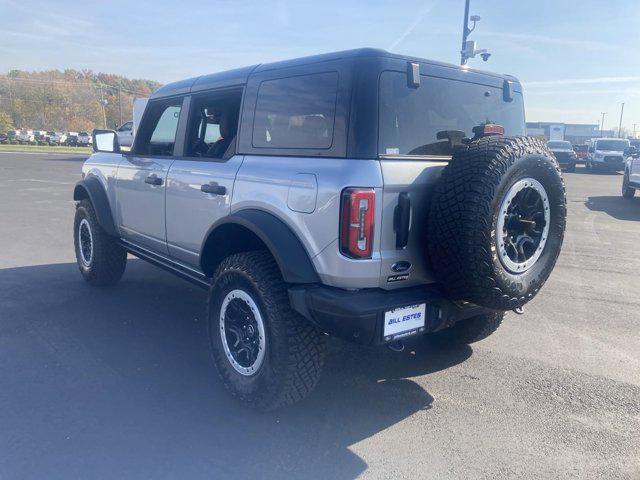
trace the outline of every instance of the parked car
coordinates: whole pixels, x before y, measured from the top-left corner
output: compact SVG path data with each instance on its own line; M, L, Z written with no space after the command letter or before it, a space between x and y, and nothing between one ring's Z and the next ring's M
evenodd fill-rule
M35 139L34 132L31 130L21 130L19 135L18 140L19 143L24 145L28 144L35 143Z
M8 143L8 134L3 132L0 132L0 144L3 144Z
M78 135L77 140L77 144L80 146L87 146L92 145L92 137L91 133L85 132L79 132Z
M19 143L20 130L11 130L7 132L7 142L10 144L15 144Z
M561 167L565 168L569 172L574 172L577 160L577 156L573 149L572 144L567 141L548 141L547 145L556 158Z
M579 145L573 145L573 149L576 154L577 162L578 163L585 163L586 158L588 153L588 145L586 144L581 144Z
M640 147L632 145L624 152L625 158L625 167L622 184L622 196L625 198L632 198L635 194L636 189L640 189Z
M61 132L53 132L53 136L52 134L49 139L49 144L53 146L55 146L64 145L67 139L67 135L65 133Z
M35 144L42 145L48 144L48 141L47 132L42 130L36 130L38 131L34 131L34 134Z
M122 146L131 147L133 142L133 121L128 121L121 126L115 129L117 133L119 144Z
M620 138L598 138L592 140L592 144L588 150L588 155L586 161L586 168L590 171L602 170L617 171L623 171L625 167L624 158L624 152L630 145L629 140Z
M77 146L78 144L78 132L67 132L66 135L65 145L70 146Z
M368 48L238 69L165 85L151 95L131 152L121 153L117 131L94 130L93 154L85 163L73 196L77 203L73 234L78 267L85 280L94 285L114 284L123 276L128 252L209 290L207 320L214 360L223 383L240 402L265 411L300 400L316 386L323 362L326 334L367 345L401 345L405 337L427 335L441 342L469 343L484 339L498 328L506 311L520 308L537 294L554 267L563 239L566 217L565 189L556 159L543 141L525 136L522 88L517 79Z

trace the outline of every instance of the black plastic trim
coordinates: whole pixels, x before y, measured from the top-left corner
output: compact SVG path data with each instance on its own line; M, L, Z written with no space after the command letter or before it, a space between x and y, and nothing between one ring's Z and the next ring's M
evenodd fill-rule
M288 292L292 309L301 314L324 332L352 342L369 345L387 343L383 337L383 322L385 312L395 308L423 303L427 304L426 332L433 332L450 326L461 320L490 311L474 304L458 304L446 299L438 285L419 286L390 291L377 288L352 291L321 285L301 285L290 287Z
M284 280L289 283L315 283L320 281L307 252L300 240L284 222L272 214L259 209L247 209L235 212L215 223L209 230L201 247L201 261L206 261L205 248L210 237L220 227L230 224L236 224L246 228L253 233L263 242L274 257L280 269ZM205 265L201 265L202 270L206 271Z
M114 223L107 194L102 184L98 178L94 176L89 176L78 182L74 188L73 200L78 201L88 197L93 206L98 222L108 235L115 236L119 235Z

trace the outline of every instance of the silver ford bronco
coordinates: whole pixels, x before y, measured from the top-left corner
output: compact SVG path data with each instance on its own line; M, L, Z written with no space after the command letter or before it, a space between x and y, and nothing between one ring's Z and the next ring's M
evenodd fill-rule
M150 98L130 151L121 151L115 131L94 130L93 155L83 164L82 179L75 187L74 245L82 277L94 285L113 285L122 277L129 253L208 289L208 327L214 362L226 388L244 404L266 411L303 399L319 381L327 334L365 345L400 345L404 337L420 335L442 342L475 342L495 332L507 310L518 310L538 293L553 269L563 241L566 214L565 191L558 164L544 143L526 136L522 92L518 79L372 49L360 49L238 69L184 80L161 87Z

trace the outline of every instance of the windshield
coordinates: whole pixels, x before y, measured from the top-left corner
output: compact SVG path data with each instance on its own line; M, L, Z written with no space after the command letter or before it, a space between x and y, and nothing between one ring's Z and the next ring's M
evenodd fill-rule
M598 140L596 143L596 150L621 151L622 151L629 147L629 140L623 139L608 139L606 140Z
M451 155L452 145L459 144L463 137L473 137L472 127L487 123L495 123L504 127L506 135L525 135L524 116L521 94L514 92L514 100L508 103L503 100L502 89L448 79L422 76L419 88L408 87L406 73L387 71L380 76L379 93L380 100L379 115L379 139L378 154L383 155Z
M566 141L551 141L547 143L547 146L551 149L571 149L572 147L571 143Z

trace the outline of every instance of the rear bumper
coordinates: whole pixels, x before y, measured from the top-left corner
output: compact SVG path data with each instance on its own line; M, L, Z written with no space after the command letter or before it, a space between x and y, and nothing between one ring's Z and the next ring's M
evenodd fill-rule
M437 331L452 325L459 321L491 310L471 304L455 303L446 299L439 288L435 286L421 286L389 291L381 289L366 289L352 291L321 285L300 285L289 288L289 297L292 308L305 317L326 333L353 342L369 345L383 344L389 341L383 335L384 312L400 307L425 303L426 307L425 329L422 333Z

